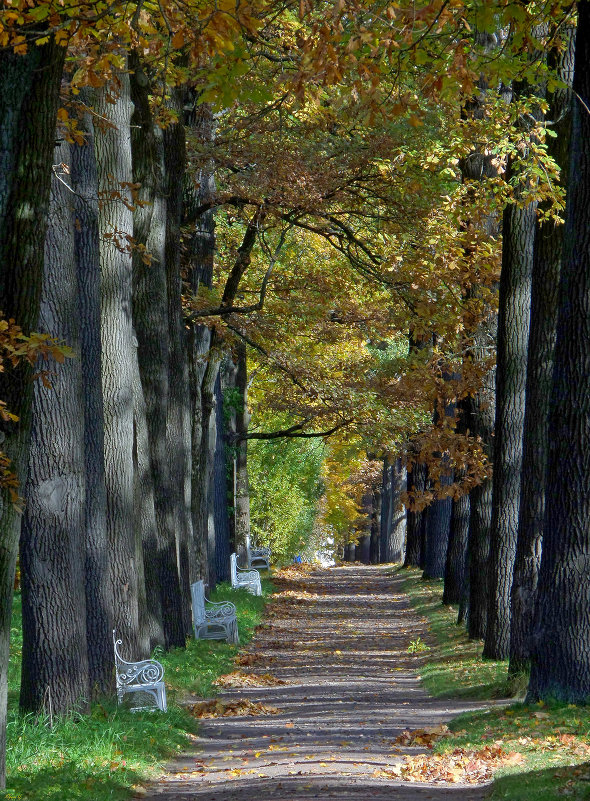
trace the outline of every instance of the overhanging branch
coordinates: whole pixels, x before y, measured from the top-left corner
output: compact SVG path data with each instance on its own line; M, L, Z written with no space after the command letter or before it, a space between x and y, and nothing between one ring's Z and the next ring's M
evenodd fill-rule
M354 418L350 418L325 431L319 432L305 432L301 430L308 421L291 427L287 429L271 432L255 432L247 433L236 436L237 441L254 439L263 440L270 440L282 438L322 438L330 436L340 429L352 423Z

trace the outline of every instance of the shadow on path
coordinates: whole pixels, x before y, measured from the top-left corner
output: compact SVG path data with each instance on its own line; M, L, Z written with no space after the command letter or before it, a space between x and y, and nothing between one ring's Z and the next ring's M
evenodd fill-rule
M424 749L396 746L393 741L402 730L436 725L463 711L482 707L474 702L432 699L422 689L415 670L420 658L407 652L408 644L424 633L424 626L401 591L402 579L394 576L386 566L349 566L318 570L291 580L278 580L279 592L268 609L268 623L261 627L245 653L252 654L253 665L242 669L249 673L268 673L287 682L286 686L250 687L222 692L222 699L246 698L278 708L280 714L256 717L224 717L202 721L195 754L183 756L169 766L169 774L149 791L148 801L295 801L301 799L336 798L343 801L386 800L478 801L486 796L487 788L461 785L443 786L400 782L379 776L379 771L400 762L405 754L420 754Z

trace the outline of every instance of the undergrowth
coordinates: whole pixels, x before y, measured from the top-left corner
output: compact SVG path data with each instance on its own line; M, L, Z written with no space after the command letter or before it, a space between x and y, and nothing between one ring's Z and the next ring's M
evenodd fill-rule
M161 773L163 763L188 746L197 729L197 722L180 704L187 695L205 697L215 692L212 682L219 676L235 669L233 661L239 647L218 641L189 640L186 649L177 649L157 656L164 665L168 700L168 712L130 712L110 699L93 705L90 715L73 714L52 721L46 716L21 715L18 711L18 696L22 647L20 597L15 597L11 637L11 655L9 669L9 709L7 729L7 791L0 796L14 801L122 801L141 791L141 784ZM272 589L270 582L263 580L263 598L256 597L244 590L234 590L223 584L213 595L214 600L231 600L236 604L241 645L247 643L252 637L255 628L261 621L266 597Z
M448 754L458 748L479 750L492 743L500 744L504 751L522 754L522 764L513 764L497 771L491 791L490 801L556 801L560 798L567 797L580 801L590 798L590 711L588 707L551 703L506 703L459 715L449 724L452 735L435 742L434 751L440 754ZM403 569L404 588L417 612L427 619L430 633L428 644L432 647L421 659L419 671L426 689L433 695L493 701L500 698L523 697L526 691L526 676L508 680L507 663L481 659L482 641L468 641L464 627L456 625L457 609L442 605L442 581L422 581L420 571Z

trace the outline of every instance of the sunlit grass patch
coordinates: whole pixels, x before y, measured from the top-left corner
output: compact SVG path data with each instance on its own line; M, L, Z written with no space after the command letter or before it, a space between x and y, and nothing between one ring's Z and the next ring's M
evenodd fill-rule
M187 648L156 655L164 664L168 698L168 712L131 712L117 705L114 698L94 705L90 715L73 715L51 721L45 716L20 715L17 708L22 650L20 599L15 597L11 636L11 658L9 670L9 690L10 704L7 731L7 792L0 797L16 801L122 801L129 798L140 786L161 773L163 763L189 746L198 726L196 719L177 703L190 694L204 697L219 692L211 684L218 676L235 670L234 660L239 648L224 642L188 640ZM266 599L253 596L244 590L233 591L228 585L222 585L213 595L214 600L230 600L236 603L241 644L248 643L261 620ZM272 590L272 583L263 579L263 591L266 596Z
M590 708L571 705L538 703L533 705L515 704L505 708L499 707L462 715L451 722L450 727L454 734L453 739L437 742L436 749L450 750L456 747L479 747L481 743L500 742L505 750L521 753L525 758L524 764L501 769L495 777L492 798L514 801L553 801L564 796L579 799L590 799Z
M173 649L165 654L157 654L164 667L166 686L172 698L176 697L180 700L189 693L204 697L220 692L213 685L213 681L220 676L235 669L234 659L240 647L222 641L189 639L185 649ZM274 589L270 580L262 578L263 597L254 596L243 588L234 590L227 584L221 584L212 595L211 600L218 601L228 600L236 604L240 641L242 645L250 641L257 625L261 622L266 596Z
M461 715L450 722L451 735L435 741L434 754L451 754L457 749L477 751L491 745L499 745L504 753L522 755L522 761L513 760L495 773L490 799L516 801L555 801L559 798L590 799L590 708L563 704L532 704L516 703L509 706L497 706ZM442 605L443 581L423 581L419 569L404 570L405 580L404 588L417 612L426 618L431 635L427 640L432 649L420 657L419 671L427 690L433 695L490 700L517 695L524 696L526 689L526 677L509 680L507 676L507 663L481 659L482 642L468 640L464 627L456 625L457 609Z
M457 625L457 607L442 606L443 580L423 580L419 569L412 568L401 571L405 577L404 588L415 610L427 620L432 636L427 642L431 649L420 663L419 671L427 691L434 696L447 696L478 699L504 698L513 696L518 690L507 677L507 662L481 659L483 643L477 640L469 640L465 627Z

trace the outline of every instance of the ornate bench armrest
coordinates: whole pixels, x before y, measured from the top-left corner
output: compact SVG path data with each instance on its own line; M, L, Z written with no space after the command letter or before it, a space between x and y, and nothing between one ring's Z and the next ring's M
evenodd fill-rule
M206 617L227 617L236 615L236 608L234 604L228 601L214 602L207 601L206 606Z
M238 567L238 578L241 579L257 580L259 577L259 573L256 569L251 570L243 569Z
M156 660L143 660L143 661L132 663L123 662L117 666L117 676L118 684L123 686L136 684L141 685L152 685L163 680L164 674L164 669L160 662Z

